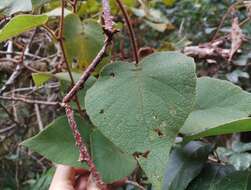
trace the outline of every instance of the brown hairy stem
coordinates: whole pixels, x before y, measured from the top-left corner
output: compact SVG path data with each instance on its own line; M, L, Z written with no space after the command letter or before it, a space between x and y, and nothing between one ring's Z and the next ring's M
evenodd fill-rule
M74 119L74 115L73 111L71 107L68 103L72 100L80 89L80 88L84 86L85 83L91 75L104 56L108 47L112 41L113 34L116 32L113 28L112 24L112 18L110 14L110 9L109 4L107 0L102 0L103 6L103 20L105 24L104 23L103 29L106 36L103 47L101 49L92 62L86 69L82 75L79 80L72 88L68 93L63 99L63 103L62 104L65 108L65 109L69 124L71 128L80 154L79 159L82 163L84 161L88 164L90 171L91 175L94 179L98 188L102 190L107 190L107 185L103 182L101 177L94 164L86 146L85 143L80 134L77 127L77 124ZM61 26L62 28L62 24L61 22Z
M80 155L79 157L79 161L81 162L85 161L89 167L90 172L95 181L98 188L102 190L106 190L107 188L106 184L103 182L100 174L97 170L94 164L90 155L83 139L81 136L80 132L78 130L77 124L74 118L74 113L70 105L68 104L63 105L65 106L66 115L74 137L75 138L76 146L78 147Z

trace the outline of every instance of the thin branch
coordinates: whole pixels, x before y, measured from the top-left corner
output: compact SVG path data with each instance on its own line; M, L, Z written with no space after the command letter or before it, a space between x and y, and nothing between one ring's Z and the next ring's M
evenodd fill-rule
M21 124L17 121L15 120L15 116L10 112L9 111L4 105L0 103L0 107L6 112L12 122L16 124L17 126L21 126Z
M95 164L94 164L86 146L82 137L81 136L80 132L78 130L77 123L75 122L74 115L73 111L70 105L66 104L65 105L65 109L69 124L71 128L75 139L76 145L78 147L80 155L79 157L79 161L81 162L85 161L89 167L90 172L91 174L94 178L98 187L102 190L106 190L107 188L104 182L102 181L100 173L96 170Z
M35 104L34 107L37 119L39 131L42 131L43 129L43 124L40 112L38 104Z
M134 186L140 189L141 190L147 190L145 188L136 182L128 180L126 180L126 183Z
M51 30L48 26L44 25L42 25L43 30L44 29L50 34L51 38L54 38L52 39L57 40L57 36L55 35L54 31Z
M117 3L119 7L122 12L126 23L128 28L130 39L133 49L134 57L136 64L138 64L139 60L138 51L138 47L136 38L135 33L134 31L131 23L127 12L124 6L121 1L122 0L116 0Z
M71 5L73 9L73 12L76 13L77 11L77 0L71 0L73 1L69 1L69 2Z
M29 104L41 104L51 106L58 106L62 104L59 102L51 102L39 100L34 100L28 99L21 97L14 97L4 96L0 96L0 99L10 101L19 101Z

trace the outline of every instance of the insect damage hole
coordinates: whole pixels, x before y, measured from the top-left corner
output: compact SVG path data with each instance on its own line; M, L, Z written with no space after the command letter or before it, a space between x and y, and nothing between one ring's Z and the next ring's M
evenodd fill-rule
M115 78L115 73L113 72L109 74L112 78Z
M164 133L158 128L154 129L154 130L157 134L159 137L163 137L164 135Z
M133 155L135 158L141 158L139 157L147 158L150 152L149 150L146 151L142 153L143 152L134 152Z

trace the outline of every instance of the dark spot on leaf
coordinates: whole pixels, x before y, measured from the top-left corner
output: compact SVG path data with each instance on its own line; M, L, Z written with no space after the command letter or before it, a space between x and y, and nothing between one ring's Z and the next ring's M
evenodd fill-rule
M115 77L115 73L111 72L113 73L110 73L110 76L114 78Z
M104 110L102 108L99 113L102 114L104 113Z
M143 152L134 152L133 155L135 158L139 158L142 157L147 158L150 152L149 150L146 151L142 153Z
M154 130L158 135L159 137L163 137L164 135L162 131L158 128L154 129Z

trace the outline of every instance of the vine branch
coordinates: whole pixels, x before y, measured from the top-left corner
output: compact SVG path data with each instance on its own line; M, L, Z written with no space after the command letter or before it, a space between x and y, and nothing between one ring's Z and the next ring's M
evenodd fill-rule
M80 88L84 86L85 83L91 75L104 56L108 47L112 41L113 34L117 32L116 30L113 30L113 25L112 18L110 14L110 8L108 0L102 0L103 6L103 18L104 24L103 29L106 36L103 46L90 65L89 65L81 76L79 80L71 89L68 93L63 99L63 105L65 109L69 124L72 130L73 135L75 139L77 147L78 147L80 155L79 157L79 161L83 162L84 161L88 164L90 171L91 175L94 179L98 187L102 190L107 190L107 185L103 182L101 177L94 164L86 146L85 143L80 134L77 127L77 124L74 119L74 114L72 109L70 105L68 104L74 97L80 89Z
M132 45L134 56L134 58L137 65L139 61L138 51L138 47L137 43L136 36L131 23L127 12L122 2L120 1L122 0L116 0L117 3L120 9L121 10L125 20L126 24L128 28L130 39Z

